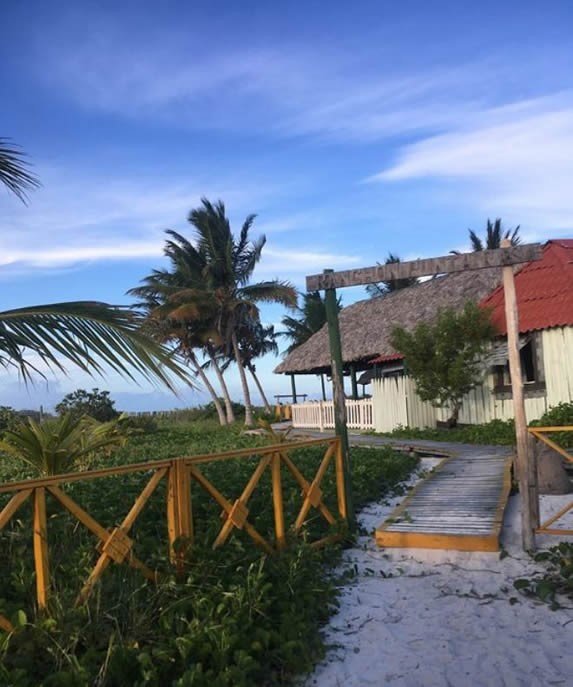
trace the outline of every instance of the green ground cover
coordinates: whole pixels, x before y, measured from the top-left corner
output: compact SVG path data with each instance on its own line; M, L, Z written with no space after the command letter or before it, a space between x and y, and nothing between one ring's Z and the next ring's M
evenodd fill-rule
M163 687L268 685L288 683L294 675L309 670L324 651L320 630L335 608L340 580L334 576L334 566L340 562L341 546L332 546L316 552L306 542L327 533L321 517L311 514L301 540L291 541L287 553L270 557L263 555L242 532L235 532L225 546L213 552L211 545L221 524L220 509L196 487L192 493L196 536L185 577L177 581L169 568L165 519L165 486L162 482L132 529L136 555L161 573L161 582L154 586L126 565L109 567L86 605L74 609L73 602L96 559L95 538L48 497L50 563L54 584L49 615L36 612L29 506L25 504L0 536L0 611L18 625L15 632L0 639L0 685L19 687L124 687L130 685ZM137 435L111 458L101 458L100 465L120 464L256 446L267 442L263 437L242 436L237 428L220 428L209 422L161 424L157 431ZM358 506L386 495L415 468L418 459L385 449L352 448L354 497ZM66 485L65 490L105 527L118 524L149 477L149 472ZM238 496L253 470L256 458L202 465L203 472L230 500ZM270 475L266 475L252 497L250 520L264 536L272 536L273 526ZM323 455L324 447L298 449L293 456L302 473L311 478ZM285 517L292 524L300 505L300 490L283 471ZM0 482L30 476L14 459L0 459ZM323 483L326 502L334 507L336 495L333 471L329 470ZM8 498L0 497L0 507Z

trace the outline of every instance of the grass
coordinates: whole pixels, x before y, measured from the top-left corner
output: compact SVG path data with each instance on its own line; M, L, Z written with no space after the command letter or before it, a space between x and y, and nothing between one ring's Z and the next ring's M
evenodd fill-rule
M192 492L196 536L185 577L176 581L170 570L165 533L165 487L162 482L134 526L135 552L142 560L162 573L161 583L153 586L125 565L109 567L86 605L74 609L73 601L96 559L95 539L48 498L50 562L54 583L49 615L36 610L29 506L24 506L0 536L0 610L18 626L16 632L0 640L0 684L27 687L206 686L215 687L286 684L295 675L311 669L324 652L320 629L335 609L340 585L333 572L342 555L340 545L316 551L306 542L327 533L328 527L312 511L300 541L292 538L287 553L270 557L263 555L242 532L235 532L223 548L213 551L211 545L220 525L220 509L196 487ZM130 444L97 465L133 462L256 446L266 443L264 438L241 435L237 428L221 428L207 421L159 427L158 431L133 437ZM386 495L414 469L418 459L385 449L352 449L353 487L357 507ZM120 521L149 476L137 474L67 485L66 491L106 527ZM203 473L231 500L239 494L254 469L256 458L202 465ZM249 519L265 537L273 535L270 475L264 477L251 499ZM292 524L300 506L300 488L283 472L285 520ZM303 448L292 454L296 464L308 478L314 474L325 449ZM20 479L30 474L12 459L0 462L0 481ZM322 483L325 501L335 509L335 482L330 468Z

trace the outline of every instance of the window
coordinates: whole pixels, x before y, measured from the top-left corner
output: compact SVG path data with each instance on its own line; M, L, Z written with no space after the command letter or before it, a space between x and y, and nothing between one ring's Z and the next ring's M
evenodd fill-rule
M545 390L545 385L542 358L540 354L540 347L538 339L532 337L520 350L520 356L524 388L526 392L529 390ZM511 392L511 383L509 369L509 363L506 361L504 365L494 365L494 372L495 384L494 391L498 393L504 393Z

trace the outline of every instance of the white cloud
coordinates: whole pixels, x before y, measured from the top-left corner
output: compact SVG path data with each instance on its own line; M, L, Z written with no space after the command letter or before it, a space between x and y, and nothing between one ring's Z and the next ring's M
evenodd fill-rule
M573 93L566 92L556 96L518 103L508 107L485 110L478 115L465 119L461 117L458 126L447 133L430 137L402 148L395 163L369 180L385 182L434 178L453 188L459 189L459 200L482 209L485 214L520 217L530 225L541 224L540 229L564 230L573 228L573 206L571 202L571 189L573 185Z

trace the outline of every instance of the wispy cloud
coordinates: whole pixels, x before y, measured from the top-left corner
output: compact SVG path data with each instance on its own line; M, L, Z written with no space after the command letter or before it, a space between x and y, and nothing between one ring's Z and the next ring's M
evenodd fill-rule
M564 92L555 96L519 102L507 107L488 109L467 119L461 118L457 126L447 133L429 137L401 148L394 164L370 178L371 181L390 182L434 178L457 188L460 195L458 199L480 207L486 213L507 215L526 218L529 225L539 223L543 229L559 230L573 228L573 207L571 203L571 189L573 185L573 92Z

